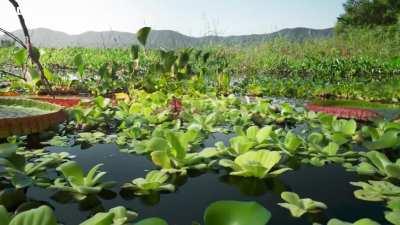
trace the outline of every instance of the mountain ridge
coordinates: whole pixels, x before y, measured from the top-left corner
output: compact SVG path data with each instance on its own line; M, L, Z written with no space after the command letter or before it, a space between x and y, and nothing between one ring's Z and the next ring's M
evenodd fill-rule
M287 28L276 32L264 34L235 35L227 36L221 36L211 35L200 37L194 37L182 34L176 31L170 30L153 30L150 34L148 44L148 48L161 48L172 49L188 47L195 47L209 45L249 45L264 42L279 37L283 37L295 41L302 41L307 39L324 38L333 36L333 28L321 29L315 29L299 27L297 28ZM78 34L69 34L64 32L52 30L47 28L37 28L30 31L32 41L35 46L42 47L56 48L73 47L102 48L121 48L128 47L133 44L138 44L135 33L115 31L88 31ZM11 32L18 37L23 39L23 34L21 30ZM3 35L0 40L8 38Z

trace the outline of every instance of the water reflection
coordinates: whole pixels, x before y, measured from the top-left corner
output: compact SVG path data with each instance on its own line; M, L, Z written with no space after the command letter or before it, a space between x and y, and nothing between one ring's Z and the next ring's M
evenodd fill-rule
M229 176L225 170L209 171L188 171L188 176L171 175L171 181L178 189L173 193L156 193L146 196L135 196L132 191L126 191L119 189L123 184L137 177L144 177L149 170L155 169L151 162L144 157L127 154L119 152L116 146L110 145L98 145L88 150L82 150L77 147L69 149L70 153L77 156L76 160L87 170L100 162L104 163L102 170L107 171L106 179L119 182L111 192L103 192L96 196L90 196L84 201L76 201L70 193L53 192L42 188L32 187L27 190L19 190L21 195L11 198L18 199L18 204L10 205L14 211L24 202L34 199L45 201L44 203L55 206L55 214L64 225L77 225L99 211L105 211L116 206L124 206L138 212L141 218L157 216L166 219L170 224L179 225L189 225L193 220L202 221L204 211L208 205L215 201L222 200L255 201L261 204L273 214L270 225L297 225L312 224L314 221L325 225L329 218L338 218L348 221L354 221L360 218L369 217L383 224L385 220L382 213L385 209L385 205L362 202L355 199L353 193L354 189L348 182L361 180L356 174L347 172L340 166L329 165L322 168L300 166L299 161L287 159L286 164L295 169L278 177L263 180L252 178L245 178L234 176ZM307 214L299 219L291 217L289 211L277 205L281 201L280 194L284 191L294 191L304 198L308 197L325 203L329 206L327 210L317 214ZM7 193L12 192L12 187L0 186L0 193ZM67 151L63 148L50 148L54 151ZM2 198L0 194L0 202Z
M147 195L137 196L130 190L124 190L124 189L120 191L120 195L124 200L128 201L136 199L139 199L141 203L147 206L153 206L157 205L160 201L160 197L161 193L155 192L152 193Z
M60 192L57 192L53 195L50 198L58 203L63 204L77 203L79 211L88 211L92 214L106 210L105 209L101 201L98 196L94 195L90 195L88 196L84 199L79 201L75 199L74 195L72 193L68 192L58 191ZM114 197L114 199L116 195L115 193Z
M248 196L261 196L268 192L272 193L279 196L283 191L291 189L286 185L278 178L272 178L261 180L263 179L239 177L237 176L224 175L218 179L222 182L234 186L239 189L241 194Z
M0 185L0 205L4 206L9 212L14 212L14 214L17 214L21 212L36 208L40 206L45 205L52 207L49 203L49 202L41 200L37 200L33 198L28 198L27 195L27 188L23 189L15 189L11 187L7 187Z

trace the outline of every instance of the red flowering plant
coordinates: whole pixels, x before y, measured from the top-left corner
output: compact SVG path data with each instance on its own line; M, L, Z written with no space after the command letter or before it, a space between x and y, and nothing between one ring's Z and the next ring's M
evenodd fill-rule
M179 99L175 97L173 97L169 105L171 113L174 118L177 118L179 116L183 109L182 101Z

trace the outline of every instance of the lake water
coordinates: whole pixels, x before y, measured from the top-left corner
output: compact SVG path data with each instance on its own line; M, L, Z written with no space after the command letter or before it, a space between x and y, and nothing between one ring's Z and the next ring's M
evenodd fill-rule
M147 172L155 168L149 159L144 156L139 156L119 152L116 145L99 145L81 151L80 147L69 148L70 153L77 156L76 160L82 165L86 171L98 163L105 163L101 170L107 172L105 179L119 182L111 193L103 193L101 197L91 198L79 204L69 199L63 194L39 188L30 188L27 193L28 197L37 200L44 201L55 208L55 213L61 222L67 225L76 225L97 212L121 205L138 212L141 219L155 216L163 218L171 225L189 225L194 221L202 222L203 214L207 206L215 201L222 200L256 201L272 212L271 225L302 225L317 222L326 223L331 218L337 218L347 221L353 221L366 217L376 220L382 224L386 224L383 215L384 205L379 203L372 203L356 200L353 195L354 188L348 182L363 180L355 174L347 172L340 166L331 165L321 168L302 166L286 173L279 177L274 179L261 180L228 176L226 170L212 171L205 173L191 174L187 177L174 177L174 183L178 185L177 192L145 197L136 197L129 193L125 193L120 190L121 185L138 177L144 177ZM289 211L277 205L281 201L280 196L281 191L292 191L297 193L303 198L309 197L327 204L328 209L319 214L313 215L306 215L299 219L291 218ZM47 148L54 152L66 151L62 148ZM211 145L214 141L209 140L205 145ZM220 139L220 137L211 137L215 139Z

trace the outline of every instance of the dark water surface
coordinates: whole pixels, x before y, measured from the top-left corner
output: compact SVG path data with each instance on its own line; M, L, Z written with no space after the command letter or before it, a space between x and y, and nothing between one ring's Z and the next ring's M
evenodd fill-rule
M82 150L77 146L68 151L77 156L76 161L83 165L86 171L93 166L99 163L105 163L101 170L108 172L104 179L118 182L112 193L105 193L100 197L93 197L79 204L54 191L37 188L29 188L27 197L46 202L55 208L55 212L60 221L66 225L76 225L99 211L122 205L139 213L139 219L156 216L163 218L171 225L191 225L192 221L202 222L203 214L207 206L215 201L222 200L256 201L271 211L272 215L271 225L302 225L317 222L326 223L331 217L353 222L358 219L366 217L376 220L382 224L386 224L383 215L384 208L383 204L360 201L355 199L353 195L354 188L348 182L361 180L356 174L347 172L339 166L330 165L323 168L319 168L304 166L294 171L289 171L278 178L265 180L250 179L228 176L225 170L216 171L200 174L192 174L187 178L179 177L175 178L175 183L179 184L175 193L167 193L145 198L135 197L120 191L121 185L138 177L144 177L148 170L155 169L151 161L144 156L137 156L119 152L116 145L98 145L89 149ZM281 201L280 196L281 191L292 191L297 193L303 198L309 197L315 200L324 202L329 208L325 211L314 216L306 215L299 219L292 218L287 210L277 205ZM60 148L47 148L51 151L56 152L67 150ZM210 144L215 142L210 140Z

